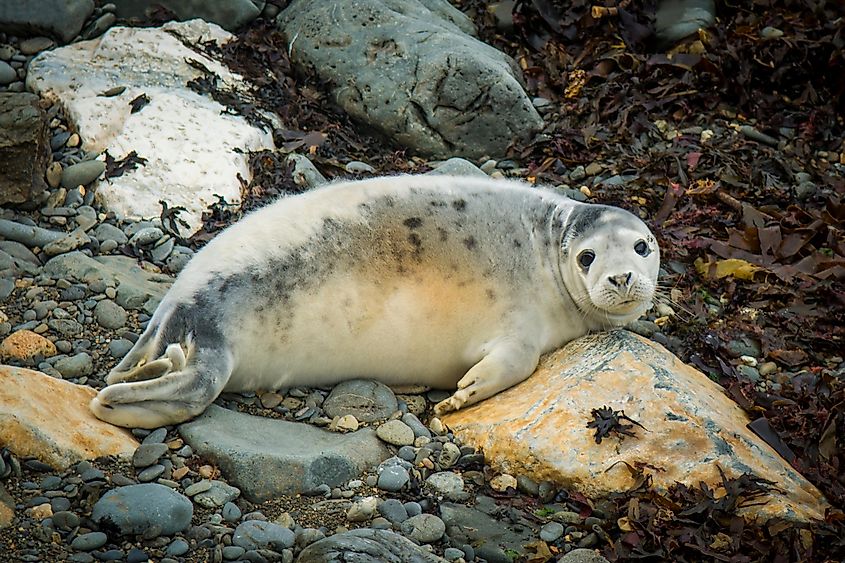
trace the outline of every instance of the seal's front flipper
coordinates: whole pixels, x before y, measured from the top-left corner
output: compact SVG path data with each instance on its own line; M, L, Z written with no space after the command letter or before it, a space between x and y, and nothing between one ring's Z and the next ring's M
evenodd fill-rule
M479 402L524 380L533 373L539 361L539 351L530 344L511 340L496 345L489 353L470 369L458 383L458 389L452 396L435 405L435 414L439 416Z
M232 354L226 349L195 346L186 357L178 343L168 346L165 359L174 369L162 376L147 380L118 383L104 388L91 402L90 407L96 417L113 424L126 427L153 428L185 421L201 413L221 392L230 378L234 365Z

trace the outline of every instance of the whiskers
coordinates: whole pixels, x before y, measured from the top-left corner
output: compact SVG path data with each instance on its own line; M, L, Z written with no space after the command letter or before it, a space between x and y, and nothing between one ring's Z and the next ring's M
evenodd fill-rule
M676 285L666 281L658 280L655 289L653 301L656 305L658 304L663 305L673 310L680 320L689 320L694 316L693 312L683 303L672 298L672 290L675 289Z

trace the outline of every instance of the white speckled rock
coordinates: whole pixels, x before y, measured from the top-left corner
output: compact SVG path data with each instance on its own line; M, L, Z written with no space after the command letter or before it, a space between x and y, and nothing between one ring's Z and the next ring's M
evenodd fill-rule
M172 34L178 34L191 44L211 39L223 44L234 37L215 25L198 20L186 22L170 22L159 28L112 28L99 38L42 53L29 64L27 87L49 99L60 101L80 133L85 151L107 151L119 160L134 150L147 163L108 181L98 180L97 192L108 207L130 218L159 216L161 208L158 202L163 199L173 206L184 206L189 212L181 214L193 231L199 227L202 213L220 194L229 202L240 202L240 185L237 175L250 179L246 156L234 149L255 150L273 147L271 133L252 126L241 117L224 113L224 107L209 97L196 93L185 85L202 74L186 62L194 59L216 74L226 87L242 88L243 78L230 72L226 67L185 46ZM151 101L135 113L131 113L130 102L144 93ZM98 96L103 92L118 86L127 88L121 94L111 97Z
M823 517L826 502L820 492L747 427L748 417L724 392L722 388L660 346L630 332L621 330L584 337L543 358L531 378L477 405L445 416L443 421L465 443L482 449L494 468L515 475L526 475L539 482L548 480L593 498L628 489L635 481L626 466L642 463L657 487L665 489L677 481L695 487L703 480L718 490L721 483L718 467L730 478L749 472L774 482L784 493L772 493L764 506L746 508L746 516L779 516L794 520ZM648 430L634 427L635 437L620 438L612 436L597 444L587 423L592 420L591 410L606 406L623 412Z

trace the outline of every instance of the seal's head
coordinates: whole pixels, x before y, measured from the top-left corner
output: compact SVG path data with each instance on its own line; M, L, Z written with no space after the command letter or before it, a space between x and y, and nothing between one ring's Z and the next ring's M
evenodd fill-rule
M625 210L604 205L585 205L575 208L567 221L561 247L561 273L567 289L584 315L608 326L621 326L636 319L651 307L657 284L659 265L659 249L655 237L641 220Z

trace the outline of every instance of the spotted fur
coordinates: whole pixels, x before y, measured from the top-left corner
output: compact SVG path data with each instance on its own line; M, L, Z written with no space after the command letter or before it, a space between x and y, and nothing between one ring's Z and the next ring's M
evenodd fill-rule
M183 421L200 413L222 392L325 385L356 377L376 378L394 386L418 385L459 390L437 408L441 413L481 400L530 376L541 354L583 334L634 320L650 305L659 260L654 237L637 217L617 208L580 204L551 191L515 182L449 176L402 176L335 184L281 200L249 215L213 239L184 269L156 311L145 333L106 379L109 384L91 403L96 416L122 426L153 427ZM604 258L591 274L573 266L585 240ZM608 293L607 278L633 271L639 287ZM640 238L647 239L656 251L647 261L633 253L632 246ZM636 299L619 310L614 301Z

